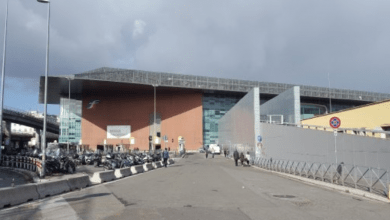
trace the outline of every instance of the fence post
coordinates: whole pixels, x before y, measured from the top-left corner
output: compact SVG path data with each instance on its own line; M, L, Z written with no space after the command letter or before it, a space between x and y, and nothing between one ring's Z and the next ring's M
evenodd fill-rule
M340 177L342 182L343 187L344 185L344 180L343 176L344 170L344 164L342 164L341 167Z
M356 165L354 167L354 176L355 176L354 180L355 190L357 187L357 169L358 169Z
M370 176L370 182L369 191L371 194L372 190L372 184L373 182L372 177L373 177L372 173L372 169L370 166L369 170Z

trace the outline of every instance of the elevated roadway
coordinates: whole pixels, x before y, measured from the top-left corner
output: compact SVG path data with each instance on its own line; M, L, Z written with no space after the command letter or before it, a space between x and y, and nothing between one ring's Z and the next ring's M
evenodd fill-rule
M27 112L25 112L8 108L4 108L3 113L3 120L9 122L18 124L23 125L34 128L39 130L43 130L43 118L39 118ZM59 123L53 122L48 120L47 123L47 132L50 132L55 134L59 134Z

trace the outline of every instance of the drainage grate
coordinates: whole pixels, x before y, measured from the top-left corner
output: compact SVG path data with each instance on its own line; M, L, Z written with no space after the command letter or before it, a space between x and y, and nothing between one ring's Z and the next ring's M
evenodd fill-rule
M295 196L291 195L273 195L274 197L279 198L284 198L288 199L295 198Z

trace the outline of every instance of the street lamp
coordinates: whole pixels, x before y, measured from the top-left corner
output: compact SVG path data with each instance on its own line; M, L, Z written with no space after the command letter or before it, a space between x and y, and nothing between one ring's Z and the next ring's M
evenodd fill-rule
M69 138L70 122L70 98L71 86L71 82L72 78L70 77L65 77L69 82L69 88L68 92L69 90L68 103L68 133L67 137L68 135L67 142L67 152L69 155Z
M5 75L5 69L6 51L6 46L7 32L8 14L8 6L9 0L7 0L6 10L5 21L4 41L3 50L2 70L2 77L1 96L1 100L0 119L0 157L1 159L2 145L2 133L3 131L2 126L3 112L4 94Z
M42 166L41 177L45 177L45 169L46 149L46 135L47 115L47 97L48 77L49 57L49 50L50 30L50 1L48 0L37 0L38 2L43 3L48 3L47 24L47 45L46 58L45 79L44 101L44 113L43 132L41 145L42 151Z
M153 136L152 134L153 139L154 139L154 137L156 134L156 87L158 86L157 84L153 84L154 90L154 114L153 129ZM155 140L152 141L152 149L154 152L154 144L153 142L155 142Z

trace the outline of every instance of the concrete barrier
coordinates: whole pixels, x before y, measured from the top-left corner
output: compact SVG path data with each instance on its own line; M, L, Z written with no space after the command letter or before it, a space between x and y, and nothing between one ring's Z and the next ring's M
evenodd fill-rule
M16 205L35 200L39 198L39 194L38 194L36 185L34 184L26 184L21 186L11 187L1 188L0 191L0 208L11 205L11 206Z
M90 181L93 183L101 183L110 181L116 179L115 175L113 170L107 170L109 171L105 171L95 172L91 178L90 176Z
M172 159L168 159L167 164L169 165L174 164L174 160Z
M70 190L70 188L67 180L58 180L56 181L50 181L36 184L37 189L39 196L39 198L45 198L49 196L52 196L60 194L65 192L69 192Z
M145 163L144 165L143 163L144 172L146 172L154 169L153 165L151 164L153 163Z
M159 162L154 162L152 163L154 168L157 169L157 168L161 168L163 165L161 161L157 161Z
M142 173L144 172L144 168L143 165L135 165L137 166L132 166L130 170L132 171L130 172L134 175L135 174Z
M114 174L116 178L121 178L126 177L131 175L131 173L130 168L122 168L120 169L116 169Z
M76 177L67 179L67 180L70 190L75 190L85 188L91 185L90 179L88 175L83 175L85 176Z

